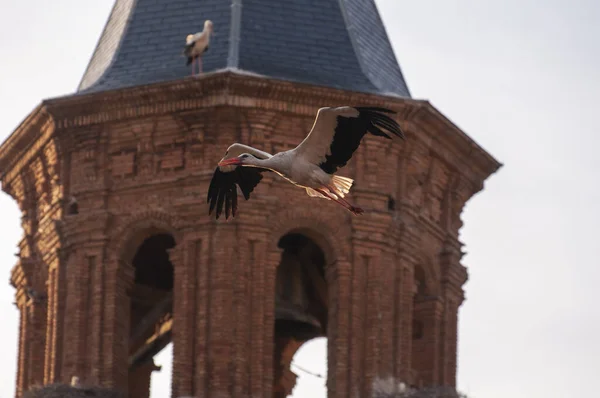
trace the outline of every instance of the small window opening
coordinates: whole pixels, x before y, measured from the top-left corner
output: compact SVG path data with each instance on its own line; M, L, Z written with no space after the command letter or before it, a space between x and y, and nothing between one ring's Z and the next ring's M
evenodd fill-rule
M396 203L395 199L390 196L388 196L387 206L389 211L394 211L396 208Z

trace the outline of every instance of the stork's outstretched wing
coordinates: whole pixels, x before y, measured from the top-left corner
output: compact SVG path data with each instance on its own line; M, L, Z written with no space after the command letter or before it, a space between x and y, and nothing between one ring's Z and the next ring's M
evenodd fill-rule
M397 122L385 113L396 113L386 108L370 107L340 107L338 108L320 108L312 128L309 134L295 149L296 153L318 166L327 173L332 174L348 162L358 147L364 135L368 133L390 139L388 132L404 140L405 136Z
M212 179L209 186L207 197L207 201L210 205L209 210L209 216L216 208L216 219L218 219L223 211L223 207L225 207L225 216L227 220L231 214L235 218L238 206L237 195L237 185L239 187L246 200L248 200L255 187L259 184L263 177L262 173L270 170L252 167L237 167L231 171L227 172L223 172L218 166L214 172Z

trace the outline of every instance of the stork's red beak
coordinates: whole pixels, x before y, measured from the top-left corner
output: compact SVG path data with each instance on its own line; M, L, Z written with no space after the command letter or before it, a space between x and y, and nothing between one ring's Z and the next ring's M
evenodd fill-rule
M218 164L219 167L224 166L229 166L234 165L238 166L242 164L242 161L237 157L235 158L227 159L220 162Z

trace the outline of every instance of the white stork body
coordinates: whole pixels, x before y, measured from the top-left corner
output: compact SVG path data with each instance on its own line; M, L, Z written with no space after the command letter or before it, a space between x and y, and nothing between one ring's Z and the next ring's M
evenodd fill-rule
M187 58L187 65L192 64L192 75L194 75L194 65L197 60L198 62L198 72L202 73L202 61L201 56L208 50L211 36L213 33L213 23L209 20L205 20L203 31L195 34L191 34L186 37L186 43L184 51L184 54Z
M358 147L364 135L368 132L374 135L390 139L383 129L404 140L404 135L398 123L384 113L394 113L386 108L348 107L320 108L310 133L296 148L273 155L242 144L231 145L216 169L210 184L207 200L210 204L209 214L216 208L216 218L220 216L224 205L227 219L231 210L234 217L237 210L237 185L239 186L246 200L262 178L262 173L268 171L275 172L294 185L304 188L309 196L332 200L343 206L354 214L362 214L363 210L347 202L344 198L354 184L352 179L333 174L340 168L346 165Z

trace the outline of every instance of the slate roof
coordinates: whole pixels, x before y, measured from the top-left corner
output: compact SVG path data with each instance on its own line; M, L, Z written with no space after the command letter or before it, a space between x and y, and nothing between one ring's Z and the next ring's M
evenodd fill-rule
M181 55L186 35L202 30L204 19L213 20L215 35L211 39L210 47L203 57L203 71L208 72L226 68L239 69L274 78L362 92L410 97L408 89L373 0L117 0L79 87L79 93L107 90L179 79L190 75L191 67L185 65L185 58Z

